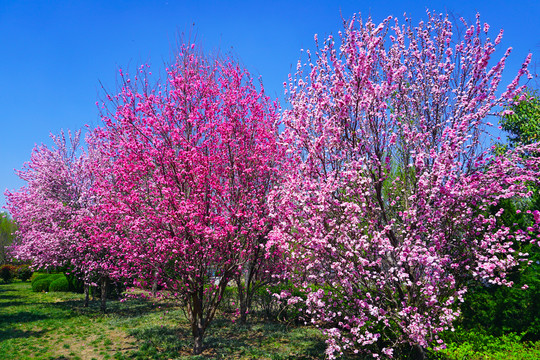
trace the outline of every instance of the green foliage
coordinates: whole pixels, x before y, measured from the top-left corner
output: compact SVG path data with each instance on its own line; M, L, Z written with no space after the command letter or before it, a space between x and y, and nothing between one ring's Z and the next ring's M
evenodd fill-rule
M44 274L34 273L32 277L31 278L31 282L32 284L37 281L48 278L51 275L49 274Z
M296 287L290 282L286 282L276 285L268 286L259 288L255 294L253 299L254 307L259 309L266 320L277 321L283 321L296 324L303 324L303 314L300 310L302 307L302 302L289 304L287 299L280 300L274 295L283 292L290 293L292 297L299 297L305 300L306 296L300 289Z
M9 283L16 275L16 267L12 265L8 265L6 264L1 266L0 267L0 277L5 283Z
M511 107L509 110L513 111L513 114L509 114L502 117L500 122L503 130L507 131L509 134L509 144L512 148L519 144L529 144L540 141L540 97L538 93L530 89L529 92L525 95L526 99Z
M497 286L481 284L470 287L462 307L461 325L466 329L480 331L493 336L501 336L505 334L514 333L522 334L522 340L536 341L540 339L540 247L536 244L526 244L518 243L513 246L516 253L529 253L528 259L530 263L524 262L508 275L508 279L514 282L514 287ZM538 193L538 188L535 187L531 198L525 202L517 202L512 199L501 200L500 205L504 210L501 219L503 224L515 230L519 229L526 230L533 220L532 215L526 212L540 209L540 197ZM492 209L493 213L499 209Z
M33 273L33 272L29 267L28 265L20 265L17 269L17 276L20 280L24 282L30 279Z
M70 292L81 293L85 292L84 291L84 282L77 277L73 274L69 273L66 273L66 277L68 282Z
M69 284L67 278L64 276L57 279L52 282L51 283L49 287L49 291L54 292L68 292L69 290Z

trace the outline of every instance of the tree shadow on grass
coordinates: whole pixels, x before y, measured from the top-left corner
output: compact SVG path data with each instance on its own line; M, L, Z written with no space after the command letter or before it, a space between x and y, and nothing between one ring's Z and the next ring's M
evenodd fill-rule
M24 311L18 312L14 314L2 315L1 320L1 326L7 326L11 324L17 324L29 322L39 321L48 318L48 316L41 314L37 314L33 312Z
M150 300L138 299L130 300L132 299L122 302L115 300L111 300L107 301L107 307L106 314L123 318L138 317L152 312L157 310L162 311L167 309L174 308L174 304L161 304L157 305ZM84 300L67 300L50 303L50 305L60 309L73 312L79 315L91 316L92 317L104 315L100 308L100 299L89 301L88 307L84 307Z
M286 360L298 359L303 360L311 360L324 358L326 346L322 338L314 334L302 333L301 347L295 348L296 340L286 325L271 323L259 323L255 326L247 325L233 325L229 319L215 319L206 334L204 342L204 352L198 356L192 355L192 339L190 330L187 325L177 327L155 325L142 328L136 328L129 331L130 335L137 339L139 343L138 350L130 354L129 358L142 359L165 359L176 358L180 355L182 359L225 359L236 358L240 355L250 358L266 358ZM281 344L289 344L293 346L281 348Z

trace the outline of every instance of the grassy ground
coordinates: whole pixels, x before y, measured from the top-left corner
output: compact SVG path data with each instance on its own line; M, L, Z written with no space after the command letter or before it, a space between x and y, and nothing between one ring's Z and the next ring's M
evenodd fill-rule
M218 317L212 325L205 340L206 349L201 356L190 356L191 340L188 324L181 310L166 303L154 303L142 300L114 301L109 302L109 311L107 315L100 314L98 302L92 303L89 308L82 308L82 295L70 293L33 293L29 283L16 282L9 284L0 284L0 359L48 359L52 360L99 359L298 359L324 359L325 340L316 329L309 327L296 327L283 324L259 321L245 326L234 324L225 316ZM458 331L450 337L451 341L447 350L438 354L432 358L448 360L533 360L540 359L540 343L520 343L517 336L495 338L479 334Z

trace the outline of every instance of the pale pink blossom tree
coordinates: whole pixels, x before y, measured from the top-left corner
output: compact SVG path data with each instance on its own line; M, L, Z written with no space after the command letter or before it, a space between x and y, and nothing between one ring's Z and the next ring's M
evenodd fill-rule
M80 131L73 135L69 132L69 142L62 131L59 136L51 135L53 147L42 145L34 148L29 162L25 164L23 169L17 172L19 177L27 184L15 192L7 192L7 207L19 225L18 234L18 241L15 245L14 252L15 256L26 261L32 261L33 268L56 268L71 265L71 261L76 255L75 248L80 242L77 224L86 211L89 199L88 190L91 183L91 177L87 170L87 157L80 145Z
M121 259L113 266L116 276L132 275L142 280L157 281L165 289L161 294L175 297L184 305L191 324L195 354L201 353L206 329L213 319L227 284L265 258L266 235L274 224L268 216L267 195L278 179L280 148L277 141L278 118L276 105L269 100L262 89L257 90L249 73L230 59L210 59L200 54L194 46L182 46L175 62L166 70L166 81L150 87L149 74L144 66L134 78L122 73L123 88L117 96L109 96L103 118L103 127L96 129L92 142L108 165L96 170L95 192L99 202L99 226L89 230L97 243L105 243Z
M331 35L320 45L313 54L308 51L305 66L299 61L296 76L291 76L287 89L291 108L284 112L283 141L288 144L290 157L299 163L296 170L284 173L283 185L271 194L273 214L280 224L272 231L270 244L290 253L291 279L306 292L305 317L322 328L328 337L327 356L334 358L347 351L372 353L374 357L403 355L410 349L422 359L428 346L439 350L444 345L438 334L448 329L459 315L459 305L471 279L510 286L505 273L527 255L514 253L511 246L514 241L526 241L538 235L539 214L535 213L536 225L525 232L513 233L499 221L500 214L490 215L489 209L504 198L530 196L525 182L539 180L539 157L523 159L519 153L539 148L538 143L495 157L487 143L488 117L496 113L521 91L519 80L527 71L528 57L516 77L501 95L497 91L509 48L498 61L492 62L502 31L493 40L487 35L489 27L478 19L474 25L464 24L465 32L461 38L454 35L455 27L445 16L428 14L428 20L415 26L407 19L403 25L390 17L378 24L355 17L345 24L336 41ZM293 304L301 299L293 297L287 300Z

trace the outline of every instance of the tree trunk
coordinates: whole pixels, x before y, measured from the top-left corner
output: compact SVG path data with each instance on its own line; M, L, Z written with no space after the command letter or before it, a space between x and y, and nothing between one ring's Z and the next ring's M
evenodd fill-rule
M100 308L103 313L107 312L106 311L107 289L108 291L108 277L104 276L101 279L101 303Z
M192 334L193 338L193 354L198 355L202 353L203 349L203 344L204 334L206 329L204 316L203 303L203 298L204 290L201 285L198 290L190 295L191 298L188 302L188 315L191 325Z
M84 305L82 306L87 307L89 306L89 287L90 287L88 283L84 283L84 294L85 296Z

